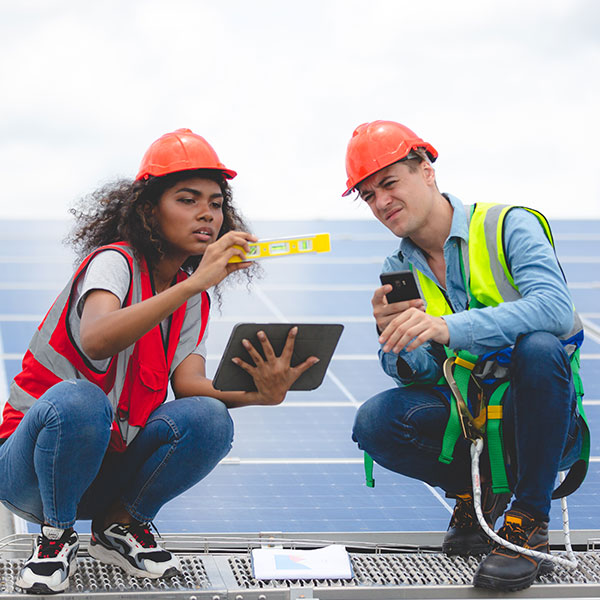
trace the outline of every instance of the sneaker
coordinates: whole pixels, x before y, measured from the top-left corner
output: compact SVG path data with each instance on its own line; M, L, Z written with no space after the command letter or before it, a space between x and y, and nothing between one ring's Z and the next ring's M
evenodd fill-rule
M113 523L102 531L98 530L93 526L89 549L89 554L101 562L118 565L130 575L150 578L171 577L180 574L180 564L178 558L158 545L150 529L149 523L134 522L130 524Z
M448 529L443 540L442 551L447 555L460 555L464 556L486 554L492 549L493 543L480 526L475 513L472 493L466 493L457 495L456 503ZM482 492L482 511L485 519L490 528L494 529L496 521L506 508L511 498L511 493L494 494L490 485L484 485Z
M36 594L52 594L67 590L69 583L69 578L77 569L76 555L79 547L78 534L71 528L65 530L44 525L41 534L37 539L37 544L31 556L24 564L17 578L16 585L27 593Z
M534 558L511 551L500 544L496 544L490 554L483 559L475 574L473 584L477 587L506 591L515 591L527 588L533 583L538 576L553 571L553 563L548 560ZM509 510L505 515L504 524L498 532L499 536L518 546L549 554L548 522L536 520L522 510Z

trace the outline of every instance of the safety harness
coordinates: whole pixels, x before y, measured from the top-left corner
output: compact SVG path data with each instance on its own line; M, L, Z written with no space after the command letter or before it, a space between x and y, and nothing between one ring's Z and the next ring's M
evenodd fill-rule
M509 387L507 363L506 350L480 357L463 350L456 352L445 346L447 357L443 366L443 375L438 384L450 387L450 416L444 433L439 461L448 464L452 461L455 444L461 436L470 441L487 438L493 493L505 493L510 491L507 474L502 428L503 402ZM469 300L467 309L495 306L503 302L519 299L520 295L508 268L504 252L503 222L506 215L514 206L481 203L472 206L469 215L469 248L461 247L460 264L464 284ZM583 441L580 456L553 494L551 498L563 498L577 489L584 479L588 468L590 449L589 429L582 404L583 387L579 372L580 362L579 347L583 338L583 331L577 331L579 320L577 316L575 329L561 342L572 350L570 360L579 413L581 417ZM418 270L417 279L422 295L427 301L427 312L437 317L454 312L443 290ZM374 487L373 459L365 452L364 463L367 486ZM555 247L549 223L542 214L532 209L526 209L537 217L550 243ZM487 399L480 382L484 377L495 382Z

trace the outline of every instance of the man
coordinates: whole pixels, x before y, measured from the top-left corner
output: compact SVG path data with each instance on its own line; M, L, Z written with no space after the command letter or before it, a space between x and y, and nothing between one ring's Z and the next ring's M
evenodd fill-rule
M443 374L443 362L455 352L467 350L469 374L469 407L480 397L488 399L501 382L509 382L502 406L504 447L510 493L493 493L488 464L482 469L484 516L491 528L514 497L498 535L514 544L549 554L548 527L550 504L557 472L577 463L583 443L584 422L580 419L571 363L584 336L555 253L549 228L542 214L522 208L482 203L466 208L457 197L438 191L433 165L438 152L405 126L386 120L359 125L348 145L346 164L348 178L346 196L355 189L381 223L402 239L399 248L384 261L383 272L409 270L414 273L422 298L389 304L385 296L393 287L385 284L374 292L372 304L381 346L380 359L383 369L399 386L378 394L362 405L356 416L352 439L378 463L391 470L442 488L457 503L442 548L448 554L481 554L489 551L475 574L474 585L501 590L526 589L537 576L552 569L552 563L492 545L475 517L470 472L470 442L461 435L448 458L444 435L449 424L451 393Z

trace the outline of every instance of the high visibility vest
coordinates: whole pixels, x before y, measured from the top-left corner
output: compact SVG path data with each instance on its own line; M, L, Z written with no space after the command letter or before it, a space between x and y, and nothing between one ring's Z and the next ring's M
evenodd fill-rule
M104 370L97 369L75 344L72 337L68 318L70 310L74 310L75 291L91 260L100 252L116 251L127 260L130 273L130 284L123 308L152 297L154 293L151 280L145 260L138 261L129 245L122 241L99 248L86 257L53 304L35 333L22 362L22 370L13 380L0 427L0 439L5 439L12 434L27 411L41 395L54 385L64 380L85 379L99 386L108 397L113 407L115 419L111 436L111 449L122 452L145 424L151 413L165 400L172 371L192 352L203 337L208 320L210 301L206 292L191 298L172 313L165 343L159 323L134 344L112 357ZM177 283L187 278L187 274L180 270L176 277Z

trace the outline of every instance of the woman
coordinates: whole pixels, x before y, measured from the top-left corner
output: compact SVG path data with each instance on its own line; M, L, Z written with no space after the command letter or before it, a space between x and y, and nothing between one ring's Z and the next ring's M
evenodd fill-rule
M237 175L222 164L207 140L184 128L163 136L150 145L134 182L118 182L93 194L87 211L75 212L79 222L72 240L85 257L35 333L23 362L23 371L15 377L0 427L0 499L11 511L43 527L36 547L21 571L16 585L29 593L54 593L67 589L69 575L75 571L78 536L72 527L77 519L92 519L90 555L104 562L120 565L130 575L154 578L175 575L179 570L178 559L156 543L149 524L163 505L204 478L229 451L234 433L228 407L281 404L291 384L318 360L314 356L292 369L290 362L296 330L291 330L281 357L276 357L265 335L259 335L266 359L247 343L255 365L235 361L254 376L257 392L218 392L205 375L205 342L209 308L207 289L217 285L230 274L250 266L248 262L229 263L232 256L242 256L255 237L242 230L243 223L233 206L228 180ZM170 380L176 399L164 404Z

